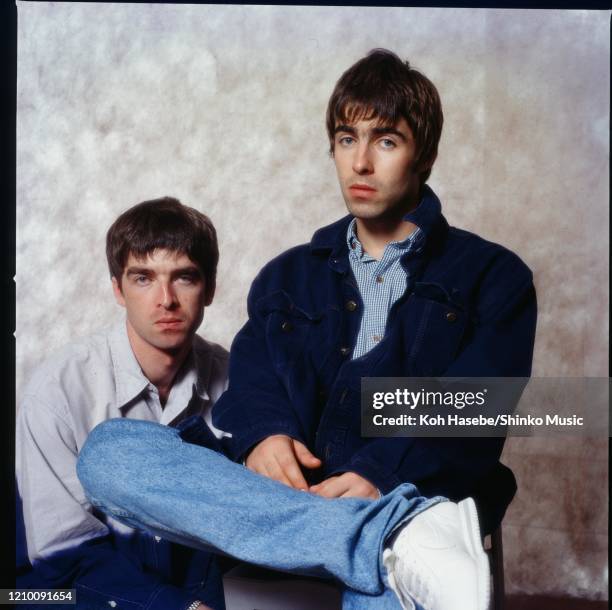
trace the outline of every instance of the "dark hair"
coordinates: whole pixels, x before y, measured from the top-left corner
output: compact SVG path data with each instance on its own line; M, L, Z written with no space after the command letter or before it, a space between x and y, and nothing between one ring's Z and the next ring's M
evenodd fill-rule
M344 72L336 84L327 107L326 123L330 144L330 154L334 152L334 133L337 123L353 123L360 120L378 119L382 124L394 125L403 117L407 122L414 135L416 144L416 165L424 168L421 172L421 184L427 180L436 157L443 123L443 115L438 91L431 81L393 53L385 49L375 49Z
M187 255L195 263L199 266L204 276L207 299L210 303L214 294L216 282L216 272L219 256L216 232L211 220L205 215L193 208L184 205L177 199L169 197L162 198L141 202L121 214L108 230L106 238L106 253L110 274L121 284L121 278L130 253L140 259L157 249L165 249Z

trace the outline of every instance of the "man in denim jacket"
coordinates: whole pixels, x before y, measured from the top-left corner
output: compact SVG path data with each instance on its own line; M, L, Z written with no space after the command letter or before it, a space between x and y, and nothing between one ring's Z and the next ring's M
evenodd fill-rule
M231 348L229 388L214 407L214 425L232 433L231 456L255 471L299 489L307 489L326 497L379 497L405 481L415 484L423 496L443 495L453 500L474 496L485 534L497 528L516 489L514 477L499 461L504 438L362 438L360 432L360 381L362 377L448 376L453 377L526 377L530 375L536 320L536 299L530 270L513 252L463 230L450 227L441 213L440 201L426 183L436 158L443 117L437 90L427 78L386 50L375 50L346 71L337 83L327 108L327 131L342 193L350 214L315 233L310 243L290 249L266 265L254 280L248 299L249 320L236 337Z

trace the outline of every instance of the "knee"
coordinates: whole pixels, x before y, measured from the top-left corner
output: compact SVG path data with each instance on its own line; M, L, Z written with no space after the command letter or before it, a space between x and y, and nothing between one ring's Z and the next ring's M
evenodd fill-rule
M90 433L79 454L77 465L77 474L80 481L90 499L106 497L115 488L122 485L122 480L130 475L126 470L137 458L139 444L137 439L143 436L142 424L146 426L149 422L126 419L112 419L103 422L94 428Z
M101 490L107 489L105 483L108 478L108 473L116 470L118 456L115 452L117 434L129 420L106 420L91 431L79 453L77 464L77 474L88 496L97 497Z

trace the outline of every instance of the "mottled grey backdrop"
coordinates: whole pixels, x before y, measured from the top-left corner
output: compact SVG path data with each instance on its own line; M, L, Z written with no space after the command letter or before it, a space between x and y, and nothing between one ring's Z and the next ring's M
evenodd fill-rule
M218 293L200 332L227 347L246 317L245 299L252 277L267 260L288 247L308 240L315 229L345 213L327 146L323 117L328 97L339 74L373 47L386 47L409 59L438 85L446 120L439 157L430 180L451 222L515 249L534 271L540 310L533 374L540 376L607 376L608 246L609 12L383 8L18 3L17 395L33 365L71 338L113 321L122 314L112 299L103 251L105 230L121 211L144 199L171 194L209 214L218 228L221 252ZM520 490L504 522L507 586L510 592L562 593L599 599L607 597L607 444L545 439L511 439L503 458L517 473Z

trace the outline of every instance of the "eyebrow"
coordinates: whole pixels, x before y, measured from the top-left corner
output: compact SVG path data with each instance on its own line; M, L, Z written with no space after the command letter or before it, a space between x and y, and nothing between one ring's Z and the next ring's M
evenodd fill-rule
M391 134L400 137L403 141L407 141L406 135L399 131L395 127L389 126L382 126L380 127L375 127L370 130L372 134L376 135ZM356 128L346 124L342 124L335 127L334 132L334 136L339 132L350 133L348 134L356 135L357 133Z
M150 269L143 267L137 267L133 266L128 268L125 272L127 276L134 275L150 275L153 273Z
M146 267L142 267L132 266L126 269L126 276L135 275L154 275L155 271ZM201 275L200 269L194 265L189 265L191 266L182 267L171 271L171 275L174 276L185 274Z

